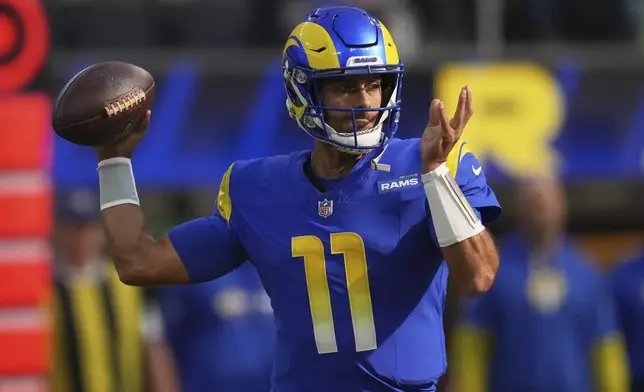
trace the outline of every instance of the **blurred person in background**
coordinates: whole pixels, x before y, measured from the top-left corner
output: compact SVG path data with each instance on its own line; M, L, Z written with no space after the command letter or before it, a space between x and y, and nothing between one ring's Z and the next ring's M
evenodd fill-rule
M500 247L501 266L496 281L490 291L466 304L465 319L455 332L450 381L457 392L543 392L564 391L587 392L593 391L612 392L624 392L628 391L626 356L609 290L605 281L594 268L591 261L574 247L564 232L566 211L563 189L557 178L546 177L522 180L517 190L519 231L502 239Z
M98 194L89 190L74 190L57 194L55 204L57 226L54 235L54 246L56 253L54 268L54 351L52 381L52 392L177 392L171 358L160 337L161 318L152 306L146 307L142 290L124 285L120 281L112 265L104 253L104 237L100 222L100 211L98 207Z
M247 262L229 274L214 281L184 286L165 286L157 290L159 304L164 318L165 336L173 352L180 376L183 392L202 392L206 391L229 392L269 392L273 358L275 351L275 326L270 301L253 267Z
M615 297L620 325L624 334L628 351L631 376L632 392L644 392L644 251L618 264L611 272L611 285Z

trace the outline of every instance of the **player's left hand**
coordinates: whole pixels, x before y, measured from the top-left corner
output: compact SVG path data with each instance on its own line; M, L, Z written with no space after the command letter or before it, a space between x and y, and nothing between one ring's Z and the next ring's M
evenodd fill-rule
M468 86L464 86L461 90L456 111L454 117L449 121L446 116L444 103L438 99L433 100L430 107L430 117L421 139L421 152L423 173L427 173L435 169L447 160L448 155L461 136L465 127L473 114L472 103L472 95Z

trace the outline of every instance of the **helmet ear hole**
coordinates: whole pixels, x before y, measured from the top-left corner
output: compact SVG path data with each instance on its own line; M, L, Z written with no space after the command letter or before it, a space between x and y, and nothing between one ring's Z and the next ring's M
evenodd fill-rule
M286 83L286 92L289 98L293 104L299 107L305 106L307 102L302 102L302 101L299 96L294 90L292 86L288 83Z

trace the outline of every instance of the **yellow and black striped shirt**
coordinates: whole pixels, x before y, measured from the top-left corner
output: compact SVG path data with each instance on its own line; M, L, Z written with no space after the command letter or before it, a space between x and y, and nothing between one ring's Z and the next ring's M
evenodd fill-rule
M54 319L52 392L143 392L144 377L145 373L143 363L143 343L141 337L141 317L143 298L139 289L122 284L111 264L100 265L101 273L94 276L79 275L73 276L56 276L53 304Z

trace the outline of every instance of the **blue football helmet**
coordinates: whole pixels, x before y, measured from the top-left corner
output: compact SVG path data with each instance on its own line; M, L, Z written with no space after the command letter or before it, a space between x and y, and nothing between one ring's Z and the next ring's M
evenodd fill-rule
M397 131L400 113L403 65L399 58L397 48L389 31L379 20L360 8L345 6L333 6L312 10L306 17L305 21L295 27L289 37L284 48L282 60L287 99L286 104L289 114L305 132L314 138L336 146L339 150L354 154L362 154L370 150L384 147L393 137ZM318 83L319 79L381 74L383 99L379 108L340 108L324 106L319 98ZM326 123L324 113L329 110L351 112L353 119L353 133L339 133ZM376 126L366 130L358 130L356 123L356 112L380 112Z

